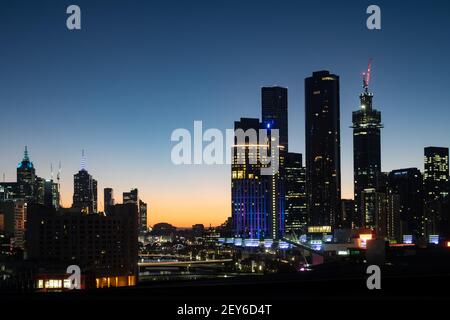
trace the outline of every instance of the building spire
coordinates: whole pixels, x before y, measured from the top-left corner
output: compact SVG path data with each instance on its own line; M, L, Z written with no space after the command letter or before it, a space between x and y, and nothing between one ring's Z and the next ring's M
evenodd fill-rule
M81 170L87 171L86 168L86 158L84 149L82 149L81 163L80 167L81 165Z
M368 93L368 89L371 75L371 72L372 58L370 58L368 63L368 67L366 72L363 73L363 86L365 93Z
M25 146L24 153L23 161L29 161L29 157L28 153L27 146Z

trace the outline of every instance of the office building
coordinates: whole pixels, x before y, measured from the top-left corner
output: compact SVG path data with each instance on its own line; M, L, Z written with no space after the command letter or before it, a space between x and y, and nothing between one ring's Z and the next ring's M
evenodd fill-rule
M113 204L114 206L115 202L113 190L112 188L104 188L104 210L105 214L107 214L109 213L109 209Z
M146 203L141 200L139 200L139 230L142 232L148 231L147 218L148 211L148 207L147 203Z
M262 118L262 122L266 128L277 129L279 130L279 142L285 152L288 152L288 89L283 87L275 86L273 87L263 87L261 90Z
M423 181L422 174L419 169L415 168L396 169L389 173L389 187L392 194L397 194L399 198L400 234L403 236L408 235L412 236L413 241L417 241L424 236L423 215Z
M424 150L424 175L423 179L424 185L425 223L425 229L427 236L434 235L439 235L445 238L450 236L450 224L449 195L449 149L441 147L426 147Z
M74 186L73 203L72 207L81 209L83 212L91 214L97 212L97 181L90 175L86 169L82 168L78 173L74 175Z
M337 220L341 222L337 224L339 228L350 229L355 228L355 226L353 223L355 212L355 201L352 199L342 199L341 202L341 213Z
M292 232L296 234L300 234L306 230L305 228L307 224L308 220L306 205L306 186L305 169L302 164L302 154L290 152L286 154L285 167L285 189L286 193L285 198L286 198L285 205L285 221L286 232Z
M80 208L60 209L38 205L33 205L28 208L28 227L26 233L26 244L28 259L37 263L39 272L36 277L36 287L41 290L52 289L67 289L65 281L61 281L60 275L65 274L68 266L76 264L80 267L86 288L135 285L137 280L138 244L138 219L136 206L129 204L111 205L109 215L87 214ZM53 284L60 283L59 287Z
M258 239L279 239L284 234L285 228L284 206L285 202L283 176L284 158L280 153L279 162L279 171L269 175L262 174L261 169L271 167L270 158L275 157L270 153L271 145L270 129L265 128L259 119L242 118L235 123L235 131L240 129L247 134L253 133L254 142L247 136L241 142L237 136L233 150L232 175L232 207L233 229L235 237ZM268 130L268 135L265 141L261 138L259 129Z
M378 189L377 181L381 171L381 154L380 129L383 127L381 123L381 113L372 107L373 94L369 92L368 87L369 83L369 79L366 74L364 77L363 86L364 91L360 95L360 105L359 110L353 112L352 117L353 127L353 143L354 165L354 197L356 205L355 207L356 213L355 218L363 223L359 226L365 225L364 218L364 208L361 199L362 192L366 189ZM370 75L370 66L367 74Z
M314 226L335 226L336 216L340 210L341 188L340 149L340 107L339 84L339 76L331 74L327 71L314 72L312 76L305 79L305 134L306 156L307 205L309 214L309 225Z

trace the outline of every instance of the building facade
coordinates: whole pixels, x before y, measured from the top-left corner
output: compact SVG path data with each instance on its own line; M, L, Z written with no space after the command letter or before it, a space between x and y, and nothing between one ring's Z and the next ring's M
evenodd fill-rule
M74 184L73 203L72 207L81 209L84 212L90 214L97 212L97 181L90 175L86 169L82 168L78 173L74 175Z
M364 80L364 91L360 95L360 105L359 110L353 112L352 117L353 127L353 144L354 166L354 183L355 215L355 225L363 227L365 223L365 214L362 199L362 192L366 189L378 189L377 183L379 174L381 173L381 154L380 131L382 127L381 120L381 113L372 107L373 94L368 91L368 83Z
M398 195L399 200L400 235L412 235L414 242L424 237L423 203L423 181L422 174L418 168L407 168L390 171L388 178L389 182L388 183L392 194Z
M307 204L309 215L309 225L314 226L335 226L336 217L340 212L341 186L340 149L340 107L339 84L339 76L331 74L327 71L314 72L312 76L305 79L305 132L306 158Z
M138 219L136 206L129 204L111 206L109 215L87 214L79 208L61 209L57 211L55 208L38 205L33 205L28 208L28 227L26 232L28 260L37 262L40 271L36 279L38 289L45 289L44 282L55 276L66 273L67 267L71 265L79 266L88 288L115 286L124 286L136 284L138 272L137 268L138 256Z
M445 238L450 236L450 222L449 195L449 149L441 147L426 147L424 150L424 177L423 175L424 190L425 229L427 236L438 235Z
M285 191L286 189L285 216L286 232L293 232L296 234L300 234L305 231L308 222L308 218L306 204L306 184L305 169L302 164L302 154L289 152L286 154L285 167Z
M283 236L285 228L284 204L285 206L283 173L284 159L280 154L278 172L271 174L262 174L262 168L270 168L270 159L275 156L270 152L271 142L270 129L265 128L259 119L242 118L235 123L235 132L240 129L243 134L242 141L236 136L233 149L232 170L232 208L233 232L235 237L258 239L278 239ZM268 132L268 136L261 137L261 132Z

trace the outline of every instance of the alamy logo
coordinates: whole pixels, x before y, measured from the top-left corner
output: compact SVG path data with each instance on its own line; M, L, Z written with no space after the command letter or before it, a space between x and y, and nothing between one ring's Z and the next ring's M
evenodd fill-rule
M371 275L367 278L366 284L368 289L370 290L377 289L381 289L381 271L379 266L375 265L371 265L367 267L366 273Z
M81 28L81 10L79 6L77 5L71 5L67 7L66 13L71 15L67 18L66 23L66 25L69 30L80 30Z
M381 28L381 10L379 6L375 5L371 5L367 8L366 13L371 15L367 18L366 25L369 30L380 30Z
M81 289L81 271L79 266L77 265L71 265L67 267L66 273L70 275L70 276L66 279L70 281L69 288L67 289Z
M261 168L260 171L262 175L274 175L278 172L279 166L279 129L248 129L244 131L243 129L226 129L224 135L220 129L210 128L203 132L203 128L202 121L194 121L194 126L193 139L190 131L183 128L179 128L173 131L171 135L171 142L178 142L172 147L171 154L171 160L173 164L178 165L207 164L205 165L238 164L259 164ZM203 145L204 142L208 144Z

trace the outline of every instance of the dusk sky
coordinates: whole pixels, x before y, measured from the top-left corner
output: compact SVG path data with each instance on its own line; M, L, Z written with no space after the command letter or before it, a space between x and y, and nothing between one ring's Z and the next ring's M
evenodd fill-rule
M50 178L50 162L56 168L62 162L62 199L65 206L72 204L73 176L80 168L81 149L86 149L88 171L99 181L99 204L103 209L103 187L114 187L116 201L122 202L122 192L137 187L143 200L149 203L149 224L163 221L186 227L196 223L218 225L231 215L230 165L174 166L170 159L172 131L178 128L193 130L193 120L202 120L204 128L233 128L233 123L241 117L261 117L260 87L275 85L289 87L289 151L304 153L304 79L314 71L325 69L340 76L341 96L341 142L343 197L352 198L353 163L351 113L358 108L363 73L370 57L374 60L370 91L374 93L374 105L382 114L382 171L410 167L423 168L423 148L430 145L450 147L450 1L378 1L246 1L242 0L174 1L55 1L1 1L0 5L0 174L5 173L6 181L15 181L15 171L26 144L39 176ZM70 32L66 27L66 7L72 4L80 5L82 14L82 30ZM381 7L382 29L373 31L366 29L366 7L374 3Z

